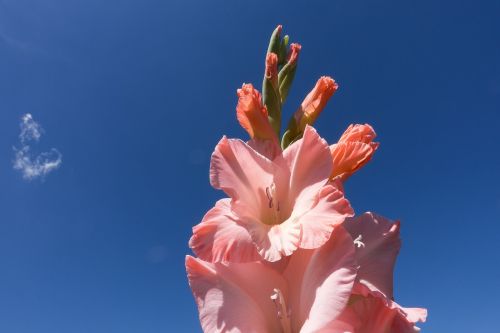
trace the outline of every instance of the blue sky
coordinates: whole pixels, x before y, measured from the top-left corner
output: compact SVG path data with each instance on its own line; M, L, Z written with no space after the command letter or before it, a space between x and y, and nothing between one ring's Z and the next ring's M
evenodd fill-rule
M332 75L341 86L316 125L326 139L333 143L349 123L372 123L382 144L372 162L346 183L347 194L357 212L373 211L402 221L403 247L396 267L396 301L407 306L423 306L429 309L428 323L422 325L423 332L453 332L490 331L497 326L500 272L498 261L500 237L500 156L497 144L500 121L500 5L498 1L405 0L355 1L261 2L126 0L0 0L0 331L16 333L200 332L195 306L185 277L184 260L192 227L222 194L210 188L207 177L210 153L221 136L246 137L235 118L236 90L245 81L260 86L268 36L277 23L283 24L286 33L303 46L295 82L284 110L291 114L320 75ZM21 117L28 112L45 128L42 138L31 147L34 154L56 148L62 155L62 165L42 179L26 180L12 165Z

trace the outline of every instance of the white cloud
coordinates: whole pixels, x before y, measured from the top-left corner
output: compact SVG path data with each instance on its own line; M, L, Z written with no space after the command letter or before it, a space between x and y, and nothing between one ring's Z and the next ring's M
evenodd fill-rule
M37 141L40 139L43 130L39 124L33 120L32 114L28 113L22 116L20 125L21 131L19 137L22 143L25 143L32 140Z
M19 136L20 142L20 148L14 147L15 157L13 163L13 169L21 171L24 179L31 180L40 177L42 178L60 166L62 162L62 154L57 149L53 148L50 151L41 153L35 157L32 155L31 150L30 141L39 141L43 133L43 130L39 123L33 120L32 115L28 113L22 116L20 126L21 131Z

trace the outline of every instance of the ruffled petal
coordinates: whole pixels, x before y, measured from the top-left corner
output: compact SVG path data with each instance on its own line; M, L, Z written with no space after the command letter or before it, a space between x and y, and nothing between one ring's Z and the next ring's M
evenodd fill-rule
M239 140L229 139L223 137L216 147L212 155L210 169L210 180L211 184L214 188L224 190L233 200L237 204L241 202L247 208L251 210L250 214L256 217L260 215L261 209L267 205L265 194L265 188L269 186L273 181L273 165L271 161L260 154L243 142Z
M245 226L250 234L259 254L266 260L272 262L279 261L282 257L291 255L298 247L301 237L301 225L296 223L291 223L291 221L286 221L283 223L275 225L268 225L254 221L249 221Z
M340 314L344 309L350 296L356 273L355 253L352 238L341 226L334 229L330 240L320 248L315 250L297 250L292 257L284 273L285 278L289 281L290 290L295 292L290 293L292 315L292 325L295 332L320 332L328 327Z
M215 207L208 211L201 222L193 228L193 235L189 241L189 245L196 255L205 261L214 262L240 262L259 261L260 257L247 229L240 224L237 216L231 211L230 204L230 199L221 199L216 203Z
M348 217L353 216L353 210L343 193L335 187L331 185L327 185L322 187L316 195L316 202L312 208L306 207L301 207L305 201L298 201L295 206L290 220L300 224L302 229L302 235L299 246L300 248L309 249L317 248L323 245L330 237L334 227L342 223ZM297 216L297 213L302 215Z
M205 262L187 255L186 260L186 267L189 283L198 307L200 321L204 332L216 333L220 332L245 333L279 332L281 327L277 319L275 306L270 298L275 287L284 293L288 293L286 283L277 272L259 263L231 264L214 264Z
M393 273L395 262L401 246L401 241L399 237L399 222L394 222L372 213L368 212L351 219L347 219L344 225L354 239L360 238L362 245L356 248L356 258L360 266L358 274L358 280L373 290L379 291L389 298L393 298Z

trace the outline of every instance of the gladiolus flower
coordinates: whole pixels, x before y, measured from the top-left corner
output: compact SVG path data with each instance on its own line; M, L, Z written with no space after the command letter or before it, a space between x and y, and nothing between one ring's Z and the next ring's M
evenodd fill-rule
M338 143L331 145L330 148L334 167L330 178L332 179L338 177L343 181L370 161L374 153L380 144L373 141L376 136L375 132L371 126L367 124L362 125L358 124L354 125L351 124L342 135Z
M323 75L317 82L313 89L306 97L297 111L295 112L294 117L299 133L303 131L306 125L312 125L315 121L326 105L329 99L338 88L337 83L331 78Z
M269 261L276 261L291 254L298 248L313 249L322 246L330 237L332 229L354 213L348 201L337 187L327 182L332 170L332 161L328 145L316 132L313 128L308 126L302 139L291 145L273 160L268 159L240 140L222 138L211 157L210 180L214 188L224 190L231 199L222 199L206 214L201 223L194 227L190 245L193 250L201 259L212 262L226 261L243 262L259 260L261 257Z
M348 301L356 274L356 267L354 257L354 246L351 238L344 228L340 227L335 229L330 240L321 248L314 250L299 250L292 255L285 270L280 272L260 262L242 263L212 264L189 256L185 259L189 282L199 310L200 321L204 332L211 333L227 332L240 333L262 333L281 332L285 333L312 332L337 332L335 319L342 313Z
M238 103L236 108L237 118L240 124L249 134L252 139L277 140L276 135L269 122L267 109L262 104L261 94L250 84L243 84L242 88L237 90L238 99Z

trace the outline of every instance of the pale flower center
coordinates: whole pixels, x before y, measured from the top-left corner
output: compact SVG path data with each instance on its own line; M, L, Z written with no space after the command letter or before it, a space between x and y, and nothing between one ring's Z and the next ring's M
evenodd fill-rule
M270 297L276 307L277 317L280 322L282 329L282 333L292 333L291 327L290 320L291 311L287 307L286 302L282 293L279 289L276 288L272 290L274 292Z

